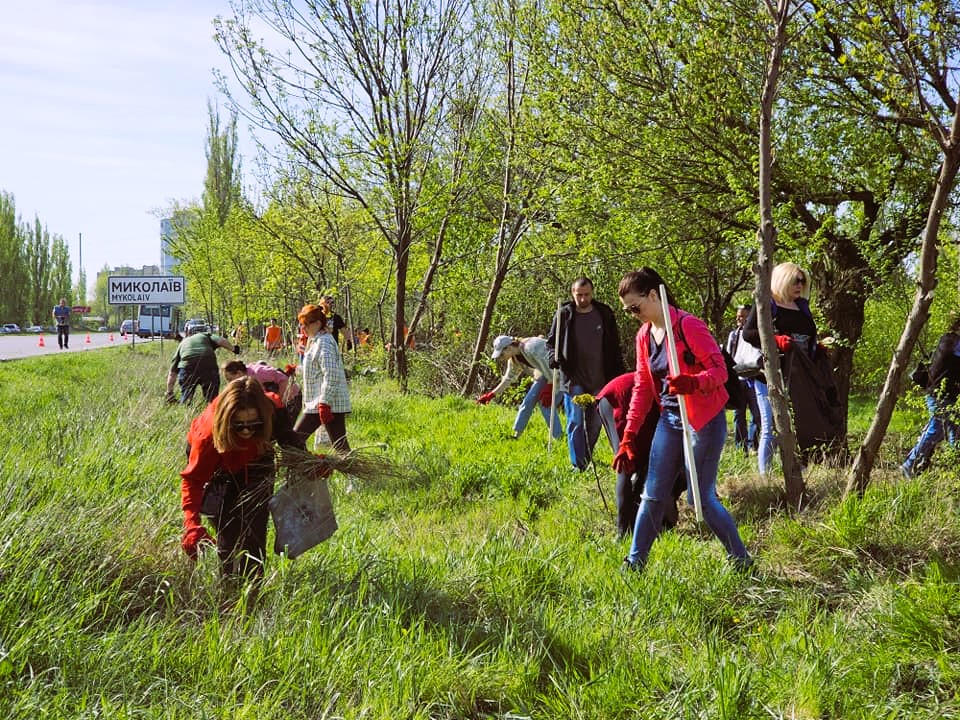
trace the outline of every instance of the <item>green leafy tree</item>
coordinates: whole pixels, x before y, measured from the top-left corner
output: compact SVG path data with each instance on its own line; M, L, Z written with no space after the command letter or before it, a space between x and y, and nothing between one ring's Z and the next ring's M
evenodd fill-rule
M320 1L302 7L283 2L238 2L232 19L217 19L217 38L246 97L233 99L235 108L258 126L278 136L289 155L285 160L315 173L331 190L356 203L391 250L395 293L392 349L398 377L406 383L407 361L403 336L411 255L419 239L417 216L421 209L421 182L435 155L449 108L450 98L464 68L469 67L469 4L463 0L444 3L414 0L385 5ZM268 46L257 43L248 19L256 19L273 34Z

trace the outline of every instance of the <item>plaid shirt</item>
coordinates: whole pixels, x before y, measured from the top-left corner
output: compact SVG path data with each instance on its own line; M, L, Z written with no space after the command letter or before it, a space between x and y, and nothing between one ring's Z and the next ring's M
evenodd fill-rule
M352 411L347 382L339 349L332 336L327 333L317 333L308 343L302 363L304 412L316 414L320 403L328 405L334 413L347 413Z

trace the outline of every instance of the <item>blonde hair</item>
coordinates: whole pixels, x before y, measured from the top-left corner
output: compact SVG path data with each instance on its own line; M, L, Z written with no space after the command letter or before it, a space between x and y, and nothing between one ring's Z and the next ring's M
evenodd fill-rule
M771 275L771 293L775 301L779 304L787 299L795 277L802 275L806 280L800 296L809 300L811 282L810 275L807 271L797 264L792 262L785 262L777 265L773 268Z
M214 413L212 438L216 450L221 453L241 448L241 439L233 429L232 424L240 410L255 409L259 419L264 424L251 436L257 440L261 451L265 450L272 436L272 422L274 406L270 399L266 396L260 382L248 376L233 380L227 384L226 388L219 396L217 408Z

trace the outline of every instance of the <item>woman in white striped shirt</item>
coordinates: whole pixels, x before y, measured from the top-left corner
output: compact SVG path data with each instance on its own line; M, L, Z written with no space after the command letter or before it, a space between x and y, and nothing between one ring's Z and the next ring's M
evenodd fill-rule
M345 454L351 450L346 437L345 417L351 410L350 398L341 355L337 344L327 329L327 318L321 306L309 304L303 307L298 316L298 320L304 329L308 338L302 364L303 380L302 384L303 410L294 427L305 441L322 423L335 450Z

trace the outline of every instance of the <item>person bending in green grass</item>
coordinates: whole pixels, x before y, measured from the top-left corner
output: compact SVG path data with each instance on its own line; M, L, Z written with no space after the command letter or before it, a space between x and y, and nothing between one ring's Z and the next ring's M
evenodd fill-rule
M276 394L265 392L259 382L251 377L242 377L231 382L192 423L187 437L188 465L181 473L181 502L184 515L184 530L181 544L188 556L194 560L202 544L216 544L223 576L238 574L258 577L262 575L265 556L269 499L273 492L275 473L273 444L305 450L303 440L292 428L284 406ZM202 523L201 514L209 516L217 533L216 541L211 537Z

